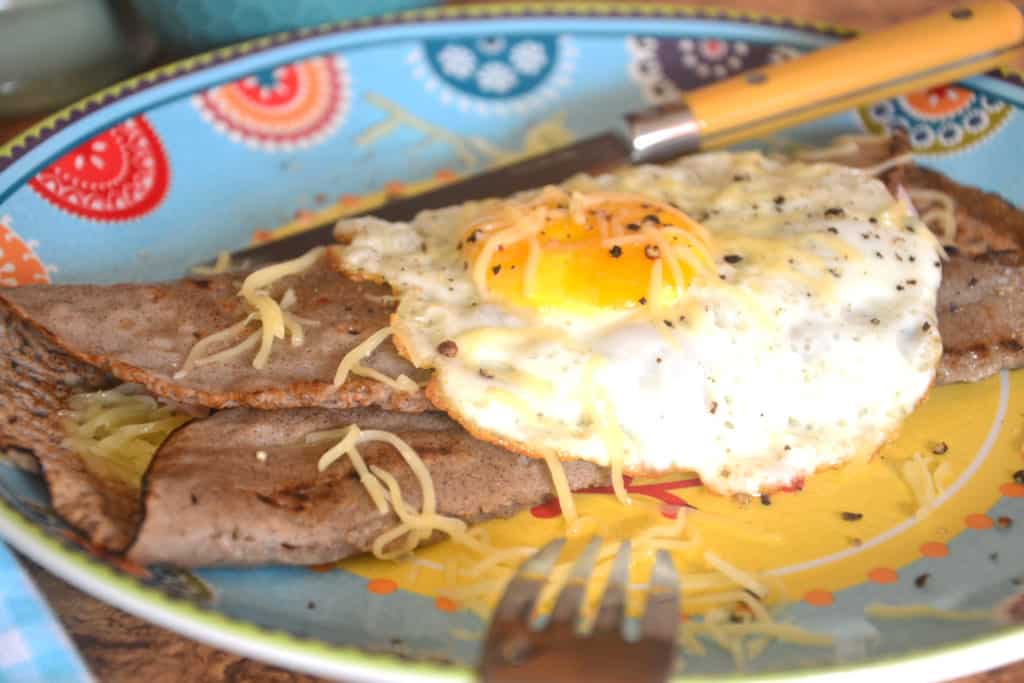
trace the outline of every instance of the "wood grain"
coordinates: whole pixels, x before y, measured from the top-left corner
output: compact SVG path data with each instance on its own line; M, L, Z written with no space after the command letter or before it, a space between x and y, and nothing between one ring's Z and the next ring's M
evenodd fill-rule
M312 683L323 679L285 671L202 645L127 614L81 592L31 562L25 561L34 580L46 596L97 678L105 683L178 683L182 681L208 681L212 683L236 683L256 681L278 683Z
M214 683L315 683L323 679L290 672L206 646L141 620L92 598L23 558L26 565L82 652L88 664L99 680L111 683L202 681ZM719 0L712 2L690 0L687 4L725 7L736 10L787 15L863 29L873 28L958 3L946 0ZM959 679L954 683L1019 683L1024 680L1024 660L1014 665ZM0 141L6 140L33 123L39 117L0 121ZM1024 67L1023 57L1014 64L1019 68Z

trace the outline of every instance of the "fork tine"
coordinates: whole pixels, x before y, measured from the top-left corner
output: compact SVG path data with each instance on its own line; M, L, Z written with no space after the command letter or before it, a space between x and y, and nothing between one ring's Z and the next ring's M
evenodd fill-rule
M548 575L559 555L565 543L564 539L557 539L547 544L537 553L521 565L507 586L504 594L493 615L492 622L514 619L527 620L541 589L547 581Z
M587 584L603 541L596 535L589 543L574 564L570 575L559 596L550 618L554 622L575 620L579 625L579 618L580 606L585 593Z
M669 553L664 550L658 550L655 563L649 583L650 587L641 629L643 637L663 639L674 643L679 622L680 604L678 574Z
M603 557L601 538L593 538L573 566L547 625L542 629L531 628L528 622L542 589L549 581L550 571L563 547L563 541L550 543L520 568L510 582L491 622L484 645L479 669L482 681L489 683L524 683L528 681L588 681L592 683L619 683L623 681L668 681L675 663L674 620L677 616L678 594L671 558L664 550L656 556L651 580L652 590L659 594L649 598L643 621L626 621L625 608L630 566L630 545L628 541L613 549L617 552L591 633L581 633L579 614L589 577L597 558ZM624 625L645 627L649 626L634 643L625 637ZM571 621L576 616L576 629Z
M624 620L626 594L629 578L630 556L630 543L627 539L621 545L616 556L593 627L592 632L597 633L603 631L620 631Z

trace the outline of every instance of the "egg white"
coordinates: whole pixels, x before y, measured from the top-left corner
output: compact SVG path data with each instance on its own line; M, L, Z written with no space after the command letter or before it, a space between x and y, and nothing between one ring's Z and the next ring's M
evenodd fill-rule
M392 322L398 346L416 366L436 369L429 396L475 434L531 456L547 452L609 465L613 451L621 454L626 472L636 474L691 470L718 492L755 494L786 486L821 468L873 453L891 436L929 389L942 350L934 308L940 279L940 246L926 226L892 197L881 182L854 168L768 159L758 153L716 153L687 157L669 166L644 166L594 178L580 177L566 183L572 189L637 192L674 204L706 226L717 246L716 273L693 281L679 304L658 317L638 316L635 309L613 309L582 315L554 307L539 310L508 305L476 289L458 244L467 225L494 206L490 201L423 213L410 223L389 223L371 218L342 221L337 232L345 243L341 261L347 273L387 281L401 299ZM459 352L450 357L437 351L440 343L454 340Z

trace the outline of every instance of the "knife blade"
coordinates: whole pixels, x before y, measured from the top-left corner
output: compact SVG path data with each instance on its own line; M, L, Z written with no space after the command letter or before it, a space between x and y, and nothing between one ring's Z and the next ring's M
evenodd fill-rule
M421 194L391 201L373 210L372 215L388 221L409 221L423 210L436 209L470 200L506 195L562 181L581 170L597 172L620 165L630 159L630 144L620 135L608 131L554 151L459 180ZM332 241L332 233L336 220L331 220L289 237L232 253L231 261L249 268L302 255L310 249Z
M691 152L723 147L844 110L979 73L1003 63L1024 45L1024 13L1009 0L983 0L936 13L855 38L789 61L759 68L684 94L683 100L626 115L624 133L604 132L543 154L462 179L421 194L394 200L372 210L372 214L387 221L409 221L420 212L472 200L503 196L560 182L580 172L597 173L630 163L653 163ZM299 256L315 246L331 242L335 219L288 237L232 253L231 262L250 268Z

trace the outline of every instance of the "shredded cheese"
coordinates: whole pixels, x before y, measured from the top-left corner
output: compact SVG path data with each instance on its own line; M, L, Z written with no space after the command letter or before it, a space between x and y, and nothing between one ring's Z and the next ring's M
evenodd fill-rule
M908 164L913 162L914 158L912 153L908 152L903 154L892 157L874 166L861 169L866 175L875 176L879 175L895 167Z
M948 610L925 604L891 605L878 603L871 603L864 607L864 614L869 617L884 619L929 619L949 621L989 621L995 618L993 610Z
M691 654L697 656L705 656L708 652L701 642L695 637L691 625L687 623L682 623L678 629L678 639L687 654Z
M543 457L549 469L552 481L566 524L570 526L574 524L578 518L572 492L563 465L556 455L548 451L544 451Z
M599 360L593 357L585 368L580 397L585 414L589 415L605 448L609 463L611 483L616 498L624 505L632 505L632 500L626 490L623 471L625 454L624 450L625 438L611 404L603 388L597 385L594 378Z
M650 310L655 311L659 311L663 309L662 302L662 297L664 274L664 267L662 261L658 260L652 267L650 272L647 297Z
M679 508L676 513L676 517L669 525L662 524L653 526L639 532L634 537L634 541L639 542L653 540L657 540L680 537L687 528L688 516L690 511L685 508Z
M316 247L302 256L286 261L270 265L252 272L244 280L240 290L244 293L264 292L270 286L279 280L292 275L301 274L317 262L325 251L324 247Z
M922 205L930 203L938 204L951 211L956 207L953 198L946 193L938 190L923 188L908 188L907 191L911 198L915 203L915 207L919 203Z
M954 474L952 463L948 460L944 460L935 469L933 473L933 479L935 483L936 490L940 492L944 491L953 482Z
M747 606L756 618L765 621L771 621L771 617L761 600L745 591L728 591L702 596L688 597L686 603L687 607L702 607L741 603Z
M196 342L190 350L180 370L174 374L174 379L181 379L195 368L231 359L246 353L258 346L251 365L257 369L264 369L269 361L274 341L290 334L292 347L301 346L306 338L302 326L316 326L318 321L301 318L286 311L296 302L295 291L289 288L278 302L267 293L267 288L282 278L302 273L314 265L324 252L324 247L316 247L300 257L254 271L245 278L238 294L250 310L249 314L241 321ZM261 329L248 335L235 345L215 353L209 353L211 348L238 336L253 322L259 322Z
M520 219L512 226L486 236L473 268L473 280L479 292L486 293L489 289L487 283L487 275L494 257L500 249L531 237L540 231L544 225L542 217L527 215Z
M770 638L762 636L750 638L747 642L747 649L746 653L749 660L753 660L762 654L771 642Z
M938 496L938 490L934 477L925 460L920 453L916 453L900 465L900 472L904 481L910 490L918 507L916 515L920 517L928 511L935 502Z
M230 252L226 251L219 251L213 266L195 266L190 270L193 275L205 276L221 274L230 271L232 267L232 261Z
M686 629L692 634L710 634L714 632L727 636L758 635L770 636L782 642L815 647L832 647L835 643L834 638L828 634L812 632L791 624L778 622L764 623L757 622L741 623L717 623L713 624L694 622L686 624Z
M888 133L881 134L847 134L836 136L828 147L800 150L794 154L795 158L805 161L824 161L856 154L860 149L862 143L883 143L889 141L892 136Z
M201 367L226 361L230 359L244 354L255 349L259 346L261 338L260 332L253 332L236 345L215 353L193 360L191 367ZM175 374L175 378L180 378L188 372L185 368L189 367L186 360L186 364L182 370Z
M540 245L536 235L531 235L528 239L528 252L523 283L523 290L525 297L530 298L536 290L537 273L539 268L541 251Z
M274 340L284 338L286 330L284 308L266 293L266 288L282 278L302 273L318 261L324 251L324 247L318 247L311 250L301 257L262 268L246 276L238 295L255 310L262 327L260 347L252 363L254 368L263 369L268 361Z
M84 458L91 469L112 474L126 483L137 485L157 448L172 431L192 419L170 406L160 404L138 385L125 384L113 389L75 395L69 399L67 409L61 415L65 434L64 445Z
M420 457L407 443L393 433L381 430L368 430L362 432L357 438L357 443L376 441L387 443L394 447L399 453L413 472L422 488L422 505L424 513L433 514L436 510L436 495L430 473Z
M456 542L471 548L483 554L491 550L466 533L467 525L462 520L437 514L432 510L428 511L426 495L424 497L423 512L417 513L406 507L397 480L387 471L375 466L371 466L371 471L384 482L388 489L392 506L402 523L379 536L373 542L372 551L375 556L381 559L393 559L413 550L422 541L427 539L435 532L445 533ZM386 551L387 546L392 542L403 537L407 538L397 551ZM433 494L432 483L429 491Z
M563 514L563 518L566 524L565 535L569 538L578 538L593 535L596 525L594 518L579 516L576 509L574 497L565 472L564 465L556 455L550 452L544 452L543 457L550 471L553 486Z
M943 246L954 245L957 231L954 200L951 195L939 190L923 188L911 188L907 191L922 220L934 230ZM838 136L830 147L817 150L801 150L794 155L799 159L809 161L821 161L857 154L862 142L883 142L891 139L891 135L887 133L880 135L846 135ZM913 162L913 153L907 152L885 160L874 166L862 169L865 174L875 176L893 168Z
M376 380L399 391L410 393L418 391L420 385L402 373L396 378L392 378L374 369L361 365L359 362L371 355L393 332L391 327L384 327L371 335L349 351L340 362L333 381L334 386L341 386L346 380L349 374L357 375Z
M709 232L700 224L688 216L675 206L647 197L621 192L592 192L585 195L575 193L584 207L589 209L608 204L629 204L638 203L650 205L653 209L671 216L680 227L685 226L691 230L693 235L710 251L712 242Z
M173 375L176 380L183 377L194 367L207 357L209 348L218 345L224 341L236 337L255 317L251 314L243 320L223 330L211 334L195 343L190 350L180 370Z
M623 505L631 505L632 501L626 490L623 471L625 454L624 449L625 438L611 404L602 388L598 387L594 382L590 381L589 401L591 408L591 412L601 439L604 444L609 461L611 484L616 497Z
M382 514L388 513L388 505L385 492L377 478L371 473L356 446L361 434L360 429L355 425L351 425L341 440L322 455L318 463L318 470L322 471L339 458L347 455L360 480L378 511ZM306 436L307 443L311 442L310 437L316 438L317 434Z
M722 572L699 572L689 573L681 576L680 584L684 593L695 593L711 591L733 590L738 586L737 582L721 573Z
M728 583L731 587L727 590L686 597L684 604L688 607L707 608L702 622L689 621L680 626L680 642L687 652L700 655L704 653L696 636L707 637L729 653L737 667L741 667L748 661L760 655L772 640L814 647L829 647L835 644L830 635L811 632L791 624L777 622L762 600L764 594L756 595L756 588L765 588L757 578L725 562L711 552L706 552L704 556L706 561L718 570L709 576ZM684 575L680 580L684 594L695 586L691 576ZM736 590L741 586L746 590Z
M470 578L474 578L499 565L507 563L511 561L518 562L522 561L536 552L537 548L523 546L525 547L516 547L499 550L491 553L474 565L465 570L463 574Z
M675 248L669 244L660 230L655 230L651 228L646 228L643 233L652 240L659 249L660 253L666 257L659 259L659 263L668 263L669 271L676 286L681 288L686 286L686 282L679 264L678 254L685 250ZM669 255L676 255L676 258L668 258ZM691 265L694 262L690 260Z
M764 598L768 593L768 588L764 583L748 572L742 570L727 562L711 551L704 552L704 559L708 564L739 585L756 594L758 598Z
M745 668L746 656L742 638L730 637L730 634L722 629L727 619L727 614L724 608L707 612L703 626L706 629L705 633L720 647L729 653L732 658L737 669Z
M643 196L617 192L566 193L562 188L548 186L538 196L518 204L505 203L497 213L488 215L470 226L465 233L464 240L477 241L482 238L480 249L473 264L472 278L479 292L485 293L489 290L487 280L493 259L501 249L526 240L528 248L523 289L524 294L528 299L535 290L540 257L542 249L557 249L561 244L555 241L542 245L537 237L550 219L567 217L578 225L597 225L600 244L608 243L612 246L639 243L636 235L627 234L625 226L611 220L608 212L596 210L604 206L633 206L641 204L671 219L671 224L657 229L645 227L642 241L658 246L664 260L668 261L674 281L680 286L685 286L680 261L696 272L709 272L712 267L712 240L707 230L675 206ZM682 244L670 244L665 235L671 236Z
M941 243L946 246L954 244L957 231L957 224L955 212L955 202L951 195L938 190L922 188L908 188L907 192L916 208L921 215L921 219L935 231Z
M446 574L446 594L463 601L499 595L518 564L538 550L526 545L498 549L491 545L483 528L469 529L464 521L438 513L436 494L428 469L413 448L395 434L379 430L362 430L353 425L346 428L314 432L304 438L308 444L341 438L321 457L319 465L322 470L344 455L353 458L354 467L368 491L376 485L386 489L379 498L379 509L394 511L399 523L373 540L372 553L379 559L398 559L413 551L422 541L440 533L479 556L470 566L460 566L458 560L431 567ZM736 567L709 551L701 555L712 571L684 574L679 582L688 606L707 610L704 623L688 623L682 639L688 652L704 652L695 635L706 636L725 649L739 664L759 655L771 640L816 646L832 645L830 636L811 633L792 625L776 623L763 601L770 590L762 579ZM354 447L370 441L383 441L396 449L412 470L421 488L421 510L414 510L406 501L394 474L362 461ZM688 530L687 519L696 511L681 509L673 521L644 529L633 536L633 543L638 552L668 544L684 544L685 549L701 547L697 534ZM546 460L567 521L566 535L570 535L574 519L580 521L561 461L548 454ZM553 567L537 604L550 607L559 589L568 579L575 558L562 560ZM595 574L607 570L619 547L619 542L602 543L595 564ZM582 612L588 619L590 602L596 602L588 592L588 601ZM633 593L646 589L638 585ZM488 578L498 572L500 578Z
M306 437L307 444L342 435L341 440L325 452L318 461L318 470L323 471L342 456L348 456L373 502L382 514L390 509L398 516L400 523L374 539L371 550L377 559L395 559L410 552L436 532L444 533L454 541L482 555L494 554L496 550L475 535L468 532L467 524L459 519L442 515L437 512L436 492L429 470L414 449L397 435L383 430L362 430L355 424L343 430L332 430L310 433ZM421 509L418 513L407 506L397 480L387 471L372 465L367 467L356 446L369 442L384 442L395 448L412 471L420 487L421 497ZM400 539L398 547L388 550L389 546ZM386 494L381 487L381 483L387 488Z

